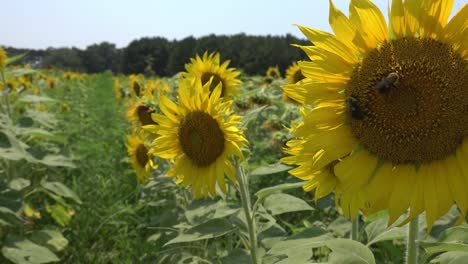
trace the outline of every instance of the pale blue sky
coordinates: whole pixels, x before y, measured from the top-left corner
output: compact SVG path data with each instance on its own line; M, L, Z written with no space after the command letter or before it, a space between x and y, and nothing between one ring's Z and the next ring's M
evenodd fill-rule
M170 39L180 39L191 35L198 37L210 34L235 34L241 32L258 35L284 35L288 33L302 37L300 31L291 24L299 24L327 31L331 30L328 24L329 0L237 0L233 1L213 0L76 0L2 0L2 20L5 24L0 27L0 45L28 48L69 47L73 46L81 48L104 41L115 43L119 47L124 47L132 40L147 36L161 36ZM334 0L335 5L345 13L348 13L349 0ZM387 14L387 0L374 0L375 4ZM458 10L467 0L455 0L454 10Z

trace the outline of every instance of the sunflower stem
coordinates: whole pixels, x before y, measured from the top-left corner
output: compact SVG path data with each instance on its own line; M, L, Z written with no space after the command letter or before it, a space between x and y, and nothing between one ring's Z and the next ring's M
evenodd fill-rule
M251 205L250 196L248 192L248 182L245 176L245 173L243 169L240 165L236 164L236 176L238 183L241 199L242 206L244 210L245 215L248 227L250 247L250 251L253 264L257 264L257 239L255 221L255 217L252 212Z
M357 241L358 241L359 224L359 216L356 216L356 217L352 219L351 235L351 239Z
M408 232L407 245L406 264L417 264L418 262L418 247L416 243L416 241L418 238L419 225L419 221L418 216L417 216L413 218L409 224Z

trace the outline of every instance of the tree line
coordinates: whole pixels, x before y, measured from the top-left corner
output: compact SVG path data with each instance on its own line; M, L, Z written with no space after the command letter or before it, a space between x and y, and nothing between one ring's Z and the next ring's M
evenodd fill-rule
M84 49L74 48L50 48L43 50L17 49L9 46L5 48L9 56L28 52L21 63L28 63L35 67L50 67L90 73L97 73L109 70L114 73L133 74L141 73L162 76L171 76L184 70L184 65L197 54L201 55L206 51L211 52L216 51L220 52L221 60L231 59L230 67L238 68L251 75L264 75L267 68L271 66L277 66L283 74L286 68L294 61L304 59L305 55L301 50L290 45L294 44L311 45L308 41L297 38L289 34L282 36L252 36L242 33L234 35L210 35L198 38L190 36L180 40L171 40L161 37L145 37L130 42L128 46L120 49L113 43L106 42L90 45Z

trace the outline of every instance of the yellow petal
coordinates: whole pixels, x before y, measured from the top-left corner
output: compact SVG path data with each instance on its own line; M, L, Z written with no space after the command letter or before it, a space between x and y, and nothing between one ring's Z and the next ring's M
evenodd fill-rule
M419 0L405 0L404 3L405 16L406 30L406 35L409 36L415 36L420 33L419 32L419 21L421 6L421 1Z
M416 177L416 171L413 165L397 165L393 174L394 185L393 190L389 198L388 204L389 220L389 225L393 224L400 216L404 214L410 205L410 200L413 190Z
M400 38L404 37L406 32L405 27L405 15L402 0L392 0L392 5L390 11L389 18L390 16L390 21L391 29L393 33L395 38Z
M357 29L364 40L368 49L376 48L378 44L388 40L389 38L388 31L384 16L378 8L378 7L368 0L351 0L350 7L350 20Z
M338 56L336 54L315 46L309 46L295 45L303 50L309 57L314 63L316 63L329 72L334 73L348 73L353 70L354 64L349 63Z
M358 63L356 55L345 45L341 42L333 35L329 33L322 31L298 25L299 28L308 39L316 46L324 49L337 55L352 64Z
M304 76L313 80L317 80L322 82L337 83L341 83L345 82L350 79L350 72L343 72L338 69L334 69L330 67L325 61L309 62L311 61L299 61L298 63L301 69L301 71Z
M460 167L454 155L449 157L444 160L446 172L447 182L451 192L452 196L460 209L461 212L466 212L468 209L468 195L466 191L466 186L468 186L468 181L463 175Z
M443 40L452 45L456 42L459 42L455 40L461 37L468 27L468 4L465 4L454 16L444 28L441 33L439 40ZM465 35L465 43L466 41L466 33Z
M452 9L453 4L453 0L424 0L422 6L423 12L420 13L420 30L421 36L428 37L434 37L437 32L441 32L443 28L446 24L449 16Z
M378 170L375 175L370 182L366 187L366 200L369 204L371 211L375 212L386 208L387 202L390 197L392 190L394 182L393 169L393 165L389 162L385 162Z
M347 191L354 192L360 189L367 184L377 164L377 159L366 151L367 150L362 150L347 157L338 163L334 168L335 174L338 178L344 191L349 192Z
M286 85L282 87L287 96L292 98L297 101L303 104L311 104L316 105L321 102L342 100L344 104L344 95L339 92L345 89L345 82L332 83L320 81L320 82L309 79L306 79L298 83Z
M330 0L329 19L329 23L335 34L338 40L339 40L343 43L349 47L357 54L363 54L366 48L365 42L362 37L351 23L347 17L339 10L335 7L331 0Z

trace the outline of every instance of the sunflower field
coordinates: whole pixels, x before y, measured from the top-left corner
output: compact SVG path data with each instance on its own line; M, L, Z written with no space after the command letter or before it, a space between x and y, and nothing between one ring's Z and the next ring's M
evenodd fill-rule
M0 263L300 263L451 263L468 263L468 5L464 4L449 20L453 1L430 1L392 0L389 7L389 22L370 0L352 0L348 18L330 2L330 24L334 34L299 25L309 44L291 43L308 57L303 61L292 61L284 73L275 65L268 66L263 75L248 75L240 68L232 68L230 59L222 60L220 52L209 50L182 61L184 70L171 77L160 77L150 70L143 74L83 73L54 68L40 68L20 64L26 54L10 56L0 47Z

